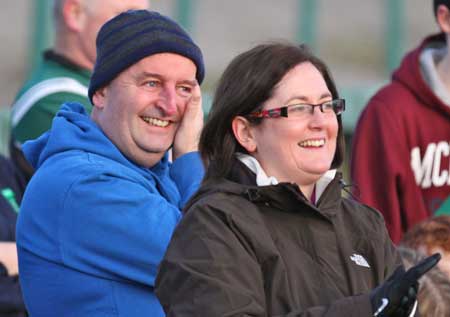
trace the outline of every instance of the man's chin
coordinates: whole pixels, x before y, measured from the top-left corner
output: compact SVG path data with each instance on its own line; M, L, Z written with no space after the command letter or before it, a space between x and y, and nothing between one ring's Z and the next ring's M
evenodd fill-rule
M140 149L145 152L149 154L163 154L167 152L172 146L172 144L167 145L163 144L153 145L145 145L145 144L141 146L140 145Z
M160 151L156 149L150 149L152 150L146 149L141 149L137 152L134 152L132 156L131 154L128 158L135 163L143 167L150 168L154 166L160 162L162 158L163 158L167 151ZM169 155L169 160L170 158L170 153Z

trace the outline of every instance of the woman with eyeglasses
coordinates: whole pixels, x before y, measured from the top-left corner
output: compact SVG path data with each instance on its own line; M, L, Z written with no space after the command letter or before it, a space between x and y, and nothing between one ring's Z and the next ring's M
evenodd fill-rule
M218 85L212 107L200 139L200 149L207 171L202 186L185 210L185 215L176 230L160 268L156 283L156 293L168 317L174 316L407 316L414 312L418 278L439 260L433 257L405 274L399 256L387 233L382 216L372 208L340 196L343 185L340 173L335 170L343 162L344 140L341 116L345 109L345 102L340 98L326 65L306 48L284 43L272 43L258 46L237 56L226 69Z

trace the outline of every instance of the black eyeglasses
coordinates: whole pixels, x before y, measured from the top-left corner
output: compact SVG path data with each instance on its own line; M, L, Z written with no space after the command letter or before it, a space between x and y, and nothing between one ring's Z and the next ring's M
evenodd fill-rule
M247 117L254 118L273 118L286 117L303 118L307 118L312 115L313 115L315 107L319 107L320 111L325 114L332 114L339 115L344 112L345 108L345 99L334 99L336 100L327 101L320 104L295 104L272 109L258 111L250 113Z

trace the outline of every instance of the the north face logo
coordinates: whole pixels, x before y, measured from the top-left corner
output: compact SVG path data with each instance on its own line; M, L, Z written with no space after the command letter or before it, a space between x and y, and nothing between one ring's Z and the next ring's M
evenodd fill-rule
M365 258L361 255L357 254L352 254L354 255L350 256L350 259L356 263L358 265L364 267L370 268L370 266Z

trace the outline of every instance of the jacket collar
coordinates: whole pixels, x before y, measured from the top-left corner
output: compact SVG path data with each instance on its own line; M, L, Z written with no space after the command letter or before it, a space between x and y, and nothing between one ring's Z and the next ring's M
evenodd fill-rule
M280 182L273 176L268 176L263 169L259 163L256 158L248 154L240 153L236 153L236 158L240 161L249 169L256 175L256 185L259 186L277 185ZM317 202L328 185L335 177L337 171L334 169L328 171L316 182L315 189L316 200Z
M233 163L231 171L226 178L219 179L205 180L198 192L189 202L185 209L186 211L193 204L205 196L210 194L217 193L234 194L245 198L254 203L262 203L286 212L303 212L307 210L313 211L320 214L328 219L332 217L337 211L341 202L341 172L335 172L334 178L330 180L330 175L327 173L327 180L324 179L322 193L316 205L311 204L301 192L296 184L290 183L280 183L276 185L258 186L256 183L256 174L249 169L244 163L237 159Z
M279 183L277 179L273 176L268 176L265 172L256 158L250 155L242 153L236 153L236 156L238 160L245 164L245 166L253 172L256 176L256 184L259 186L275 185Z
M276 185L247 187L241 191L241 195L245 197L249 200L256 203L264 203L284 211L291 212L303 212L307 210L314 211L327 218L333 217L339 209L342 200L341 193L341 173L337 172L335 176L323 190L320 197L315 205L308 200L299 189L297 185L292 183L280 183Z
M91 70L86 69L82 67L70 59L63 55L59 54L54 51L50 49L45 51L44 50L43 56L44 60L51 61L52 61L66 68L70 69L74 71L82 74L88 77L88 79L91 75Z

